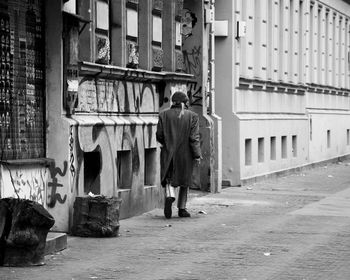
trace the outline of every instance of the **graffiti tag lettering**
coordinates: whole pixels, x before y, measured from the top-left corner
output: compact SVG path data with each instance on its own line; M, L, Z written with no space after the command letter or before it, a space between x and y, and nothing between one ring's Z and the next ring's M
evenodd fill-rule
M79 86L77 107L75 109L76 112L82 111L89 112L102 112L150 113L155 112L158 105L158 98L156 98L156 84L138 82L124 81L118 81L120 80L113 81L100 79L96 80L82 79Z
M187 85L187 93L190 101L190 105L193 106L198 106L202 107L202 87L200 86L198 86L197 82L188 82Z
M66 173L68 168L68 164L65 160L64 163L63 171L59 168L55 166L55 162L51 167L50 165L50 171L52 182L48 182L48 187L51 188L51 194L47 197L49 198L49 202L47 203L48 207L53 208L55 207L57 201L62 204L64 204L67 198L67 197L66 193L62 199L61 194L57 193L57 188L59 187L63 187L63 185L59 183L58 184L58 179L56 177L58 173L62 178Z
M185 72L189 74L193 74L198 77L199 76L201 75L201 46L196 47L196 45L189 53L187 50L183 50L184 68Z

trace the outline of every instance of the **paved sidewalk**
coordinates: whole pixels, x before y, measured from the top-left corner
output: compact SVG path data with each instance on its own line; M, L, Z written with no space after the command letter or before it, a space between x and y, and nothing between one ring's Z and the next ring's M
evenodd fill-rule
M81 280L89 279L194 280L200 279L261 280L312 280L350 280L350 162L345 162L316 168L296 174L269 180L240 188L228 188L217 194L208 194L192 191L189 206L192 218L188 219L178 218L174 207L174 217L169 220L164 219L162 209L157 209L140 216L121 221L120 237L103 239L68 237L68 249L47 257L46 266L25 268L0 268L0 280L32 279L39 280L58 279Z

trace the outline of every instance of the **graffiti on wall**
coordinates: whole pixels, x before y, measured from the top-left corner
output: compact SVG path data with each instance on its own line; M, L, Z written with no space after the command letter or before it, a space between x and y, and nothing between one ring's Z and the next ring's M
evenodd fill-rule
M2 180L3 186L6 186L3 193L4 197L15 197L18 195L20 198L32 200L42 204L44 203L44 198L45 189L47 178L47 169L43 167L41 168L28 168L10 169L10 171L7 169L3 169L2 176ZM13 180L11 180L11 175L12 177Z
M131 167L132 172L138 174L138 173L140 169L140 159L139 150L138 139L136 136L136 126L137 125L133 124L129 127L129 132L125 125L124 127L123 125L123 134L121 150L124 150L126 145L127 146L131 152Z
M184 69L186 73L195 75L197 77L201 75L202 68L201 63L201 55L202 51L201 46L194 46L191 51L183 50L184 64Z
M136 183L135 179L141 184L144 177L144 170L143 166L145 158L145 149L156 148L155 132L156 121L149 123L143 122L139 119L138 123L134 122L136 117L123 117L115 119L115 123L112 123L112 118L107 124L97 124L90 126L78 126L77 152L76 169L76 179L75 183L84 185L84 193L89 193L90 191L95 194L105 193L106 189L101 189L101 186L117 186L120 188L129 188ZM89 163L86 154L92 152L98 153L98 157L101 161L101 165L91 161ZM90 175L93 173L95 178L85 178L88 175L81 171L87 168L91 170ZM90 187L87 183L87 179L91 182L94 182ZM95 186L96 181L100 186ZM84 181L79 183L80 179Z
M157 145L155 138L155 127L157 123L157 117L144 114L140 116L129 113L159 113L159 87L154 83L134 81L109 80L105 79L81 79L79 87L79 93L76 111L99 112L114 112L123 114L119 116L114 115L101 119L100 123L94 123L94 117L91 125L70 126L70 133L69 148L70 156L69 169L72 177L74 177L73 184L84 188L84 193L100 194L113 189L107 186L118 186L118 188L128 188L137 183L142 183L144 171L143 163L145 159L145 149L155 149ZM86 115L85 119L91 117Z
M100 80L81 79L79 84L77 108L75 108L75 112L105 112L128 113L147 113L156 112L156 108L158 108L158 99L156 98L156 84L116 80L115 81L99 79Z
M185 50L183 51L184 57L184 65L186 73L195 75L196 81L192 81L187 83L187 93L189 97L191 106L197 106L202 107L202 87L199 81L202 74L201 55L201 46L197 46L199 47L193 47L191 51L189 51L189 52Z
M197 82L188 82L187 85L187 93L190 101L190 105L194 107L197 106L202 107L202 86L199 86Z
M75 171L76 173L75 166L74 148L74 147L73 126L70 126L69 143L69 147L70 157L69 162L70 160L70 170L72 178L76 177L75 176Z
M203 94L205 95L204 101L206 102L205 107L209 110L210 106L209 105L210 95L210 91L206 91L203 93L203 89L201 83L202 72L201 57L201 46L197 47L194 47L190 52L184 51L184 57L186 73L193 74L197 80L191 81L187 83L187 93L189 97L191 107L203 107Z
M195 26L197 22L197 18L195 14L191 10L187 9L183 9L182 12L181 22L182 24L182 41L186 40L188 37L192 36L192 31Z
M48 182L48 197L47 203L48 207L53 208L54 208L57 202L61 203L59 204L63 204L65 203L67 198L67 194L65 194L62 199L61 194L57 192L58 188L62 188L63 184L59 183L57 176L58 175L62 177L64 177L66 174L68 168L68 164L67 161L64 161L63 166L63 170L60 170L62 169L58 167L57 168L55 163L52 164L49 169L51 178L51 181Z

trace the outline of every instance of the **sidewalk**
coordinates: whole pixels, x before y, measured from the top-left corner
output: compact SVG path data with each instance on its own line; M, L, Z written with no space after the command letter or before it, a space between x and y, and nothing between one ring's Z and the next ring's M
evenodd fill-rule
M169 220L164 219L162 209L156 209L140 216L120 221L120 237L107 239L68 237L68 248L47 258L46 265L41 267L19 268L0 268L0 280L33 279L39 280L58 279L81 280L85 279L158 280L172 279L191 280L199 279L262 280L287 280L291 279L344 280L350 279L350 210L350 165L348 161L340 164L331 164L284 177L277 178L239 188L235 187L224 189L218 194L210 194L192 191L188 207L192 215L190 219L178 218L176 208L173 209L173 218Z

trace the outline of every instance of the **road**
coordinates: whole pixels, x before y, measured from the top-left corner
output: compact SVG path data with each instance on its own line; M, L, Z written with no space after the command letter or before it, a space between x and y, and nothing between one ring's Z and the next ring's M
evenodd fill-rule
M68 249L47 257L45 266L21 268L0 267L0 280L30 279L41 280L56 279L83 280L87 279L154 280L210 280L214 279L247 280L346 280L350 279L350 166L348 162L318 167L288 176L276 178L246 186L223 189L220 194L204 194L200 192L192 191L189 206L192 218L178 218L174 207L173 219L167 220L163 217L162 209L157 209L139 216L121 221L120 237L107 239L68 237Z

